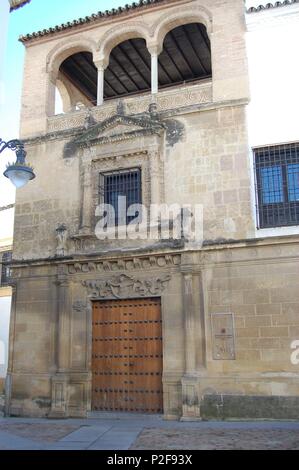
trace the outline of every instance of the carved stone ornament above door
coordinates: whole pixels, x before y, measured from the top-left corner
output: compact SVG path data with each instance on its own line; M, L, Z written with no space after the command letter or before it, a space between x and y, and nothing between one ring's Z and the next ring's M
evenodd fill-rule
M121 275L115 276L107 280L86 280L82 281L82 285L87 288L89 296L92 298L116 298L121 299L125 298L148 297L156 297L161 296L171 278L170 274L153 278L149 278L142 280L122 273Z

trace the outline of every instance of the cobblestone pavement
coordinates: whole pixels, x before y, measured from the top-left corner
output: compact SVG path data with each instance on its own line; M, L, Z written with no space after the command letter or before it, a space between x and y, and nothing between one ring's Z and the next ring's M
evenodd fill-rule
M241 449L299 449L299 422L186 422L164 421L161 416L103 413L95 413L88 419L56 420L12 418L0 418L0 450L112 450L139 450L146 449L150 450Z
M299 449L299 430L276 429L262 430L256 429L250 430L234 428L229 429L218 429L212 428L203 430L201 429L183 429L177 430L153 429L145 429L140 435L131 447L132 450L181 450L185 449L192 450L290 450Z
M50 425L45 423L7 423L5 424L0 424L0 431L8 432L8 433L31 440L43 442L56 442L78 429L78 426L54 424Z

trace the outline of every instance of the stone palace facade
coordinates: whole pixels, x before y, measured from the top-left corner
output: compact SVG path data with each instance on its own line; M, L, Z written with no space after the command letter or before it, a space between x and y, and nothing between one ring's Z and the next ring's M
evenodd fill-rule
M247 110L250 99L246 38L246 12L243 0L144 0L138 3L21 37L26 49L21 121L21 135L37 178L17 193L13 259L11 270L13 292L8 373L6 384L6 414L14 416L83 417L93 411L121 411L163 413L165 419L190 420L216 418L298 418L299 370L292 360L292 343L299 338L299 233L259 236L259 230L299 226L299 143L249 148ZM163 217L158 220L158 238L99 239L94 232L99 220L97 209L100 202L114 206L118 195L125 195L132 204L143 204L147 209L153 204L189 204L202 207L202 236L194 241L185 234L181 239L163 235ZM55 114L59 101L64 113ZM128 215L119 232L132 220Z

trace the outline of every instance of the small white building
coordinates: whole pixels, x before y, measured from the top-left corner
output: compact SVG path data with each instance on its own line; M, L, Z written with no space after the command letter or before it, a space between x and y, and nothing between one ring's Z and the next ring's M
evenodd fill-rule
M8 357L8 348L9 326L11 302L11 288L9 285L9 269L5 264L5 262L10 260L12 255L13 218L14 214L13 206L7 206L7 208L0 208L0 395L1 393L1 383L6 376Z
M252 199L254 207L256 201L255 186L255 149L259 149L259 153L268 154L270 148L276 163L271 172L266 174L267 185L272 184L277 198L283 191L283 175L282 160L286 152L290 152L299 140L298 121L299 91L298 85L299 75L298 45L299 41L299 0L268 3L264 6L253 7L249 8L246 16L247 28L247 43L251 100L248 110L248 121L249 141L252 151ZM257 237L268 236L290 235L299 233L299 225L282 226L257 229ZM299 166L295 162L287 168L287 178L295 183L298 178ZM256 226L260 226L258 216L255 206L254 211L256 215ZM299 194L292 193L292 200L298 200Z

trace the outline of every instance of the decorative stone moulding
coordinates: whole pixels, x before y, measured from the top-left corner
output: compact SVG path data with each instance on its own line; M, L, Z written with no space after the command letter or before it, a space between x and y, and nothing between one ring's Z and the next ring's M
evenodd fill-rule
M124 260L114 260L95 262L79 262L67 265L69 274L75 274L97 272L103 273L104 272L131 271L148 269L152 268L175 267L181 264L181 255L166 255L162 256L152 256L141 258L135 258Z
M170 274L153 278L149 278L142 280L125 274L121 274L108 280L86 280L82 281L82 285L87 288L89 296L92 298L116 298L120 299L124 298L143 297L160 296L166 287L171 278Z
M157 97L157 111L160 112L177 109L181 107L204 104L212 102L212 84L210 83L190 85L171 91L160 91ZM96 122L101 122L106 120L117 114L117 108L119 104L119 100L115 99L113 104L109 103L89 109L53 116L48 118L48 132L55 132L84 127L86 116L90 113ZM147 112L151 101L151 94L133 97L135 98L123 98L123 105L127 115L137 115Z

